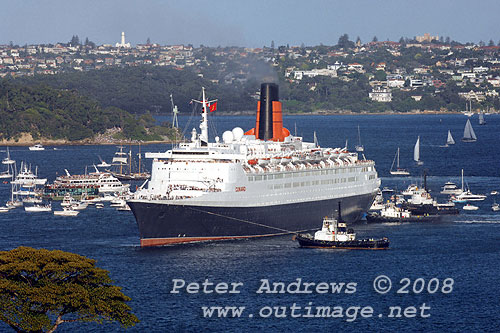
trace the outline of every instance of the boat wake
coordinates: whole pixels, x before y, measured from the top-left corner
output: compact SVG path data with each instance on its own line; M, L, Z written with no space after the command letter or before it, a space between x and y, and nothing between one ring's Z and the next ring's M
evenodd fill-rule
M500 220L497 215L481 215L477 216L474 216L474 219L454 220L453 222L455 223L476 224L500 224Z

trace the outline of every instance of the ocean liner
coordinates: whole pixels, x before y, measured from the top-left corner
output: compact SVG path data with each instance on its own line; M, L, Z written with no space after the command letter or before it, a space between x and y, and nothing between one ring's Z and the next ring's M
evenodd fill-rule
M137 221L141 246L156 246L179 243L258 237L285 234L315 229L318 220L326 216L335 214L338 202L342 203L344 219L347 223L355 222L369 209L379 189L380 183L373 160L359 159L357 153L350 152L345 148L323 148L314 143L304 142L302 137L293 136L283 125L281 104L278 97L278 85L264 82L261 86L261 97L257 106L256 127L246 132L238 127L223 133L222 140L215 136L215 142L208 142L208 111L217 101L207 101L203 88L201 101L192 100L201 104L201 115L200 134L193 128L190 142L182 143L165 152L155 153L146 153L146 158L152 158L151 179L135 192L134 196L127 201Z

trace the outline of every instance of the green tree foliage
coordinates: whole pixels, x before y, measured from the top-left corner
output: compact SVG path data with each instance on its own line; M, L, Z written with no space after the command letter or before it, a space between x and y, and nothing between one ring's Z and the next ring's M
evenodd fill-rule
M42 75L31 77L23 77L15 80L27 85L35 85L44 84L59 89L68 89L76 91L85 96L97 100L102 107L116 107L134 114L142 114L148 111L153 111L158 105L160 114L171 114L171 104L169 96L171 92L181 113L191 113L192 109L191 99L200 97L201 87L205 87L210 96L215 96L221 100L217 109L234 111L249 110L255 109L256 101L251 98L251 94L258 90L259 84L252 80L242 84L217 85L189 70L181 70L170 68L144 66L141 67L113 68L83 72L64 73L53 76ZM218 74L217 69L208 67L203 76L211 77ZM266 68L267 72L276 77L276 73ZM241 91L250 91L251 93L242 95ZM233 66L232 62L227 62L226 66ZM207 58L211 53L207 52ZM259 66L259 70L265 66ZM231 108L226 107L231 104Z
M350 41L349 38L348 34L344 34L339 37L339 39L337 45L340 48L346 49L353 48L354 46L354 42Z
M99 268L95 265L96 261L76 254L55 250L37 249L26 247L20 247L9 251L0 251L0 319L19 332L52 332L57 329L59 325L69 322L117 322L124 328L132 326L139 321L126 303L132 299L121 292L121 288L114 285L106 270Z
M139 140L157 140L162 139L157 135L151 135L147 133L144 122L137 121L137 117L121 109L111 106L103 108L95 101L87 97L81 96L76 90L62 90L51 88L45 85L27 86L15 81L2 80L0 84L0 138L14 139L22 133L30 133L33 138L62 139L73 141L88 139L111 128L118 127L123 129L122 134L124 138Z
M72 46L76 46L80 45L80 41L78 35L73 35L71 41L68 43Z

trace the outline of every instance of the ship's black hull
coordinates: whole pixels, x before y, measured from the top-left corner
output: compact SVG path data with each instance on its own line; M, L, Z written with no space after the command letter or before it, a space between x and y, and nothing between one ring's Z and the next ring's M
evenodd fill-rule
M257 207L213 207L159 203L152 201L145 202L132 200L128 202L137 221L142 246L154 246L178 243L244 238L277 235L317 229L324 216L337 216L338 201L341 202L343 220L349 223L358 221L371 205L376 193L319 201Z
M385 217L375 213L365 215L368 223L394 223L417 222L435 222L440 220L441 216L439 215L417 215L406 218L390 217Z
M402 208L410 211L414 215L459 215L459 210L455 207L439 206L435 206L431 204L418 205L410 204L402 204Z
M389 240L386 238L374 240L370 239L366 239L346 241L333 241L315 240L312 236L308 235L299 234L294 236L294 240L298 241L301 247L310 248L325 248L348 249L389 249Z

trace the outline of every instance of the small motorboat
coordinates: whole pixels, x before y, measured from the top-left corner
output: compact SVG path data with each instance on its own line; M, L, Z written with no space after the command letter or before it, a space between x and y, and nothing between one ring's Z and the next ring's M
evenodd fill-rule
M23 202L18 200L11 200L6 203L7 208L12 209L13 209L17 207L21 207L23 206Z
M128 205L128 203L127 205L126 203L122 205L117 207L117 210L120 211L131 211L131 209Z
M87 208L88 207L88 203L83 201L79 201L70 206L72 210L83 210Z
M345 222L341 219L340 208L340 201L339 204L339 215L338 219L326 217L323 220L322 229L315 232L314 237L310 234L298 234L294 235L293 239L299 242L300 247L311 248L325 248L348 249L387 249L389 246L389 241L387 238L375 239L357 239L354 230L348 229Z
M32 206L25 206L24 208L26 212L48 212L52 211L52 208L50 202L49 204L43 205L39 204L35 204Z
M1 206L0 209L0 213L4 213L9 211L10 210L9 207Z
M382 190L383 193L393 193L394 191L394 190L387 187L384 187Z
M465 204L467 205L464 205L463 209L465 210L474 211L479 209L478 207L470 204Z
M112 165L106 162L99 156L98 156L101 163L96 166L99 167L111 167Z
M489 193L492 195L498 195L498 191L494 190Z
M59 216L77 216L79 213L79 211L71 209L72 208L64 207L62 211L53 211L54 215Z
M100 209L104 208L104 204L102 203L96 203L95 206L96 209Z
M492 208L492 211L500 211L500 205L498 203L494 203L491 208Z
M76 204L76 200L72 197L70 193L66 193L64 197L62 202L61 203L61 207L70 207L75 204Z
M41 151L45 150L45 149L42 144L35 144L34 146L30 146L29 149L31 151Z

